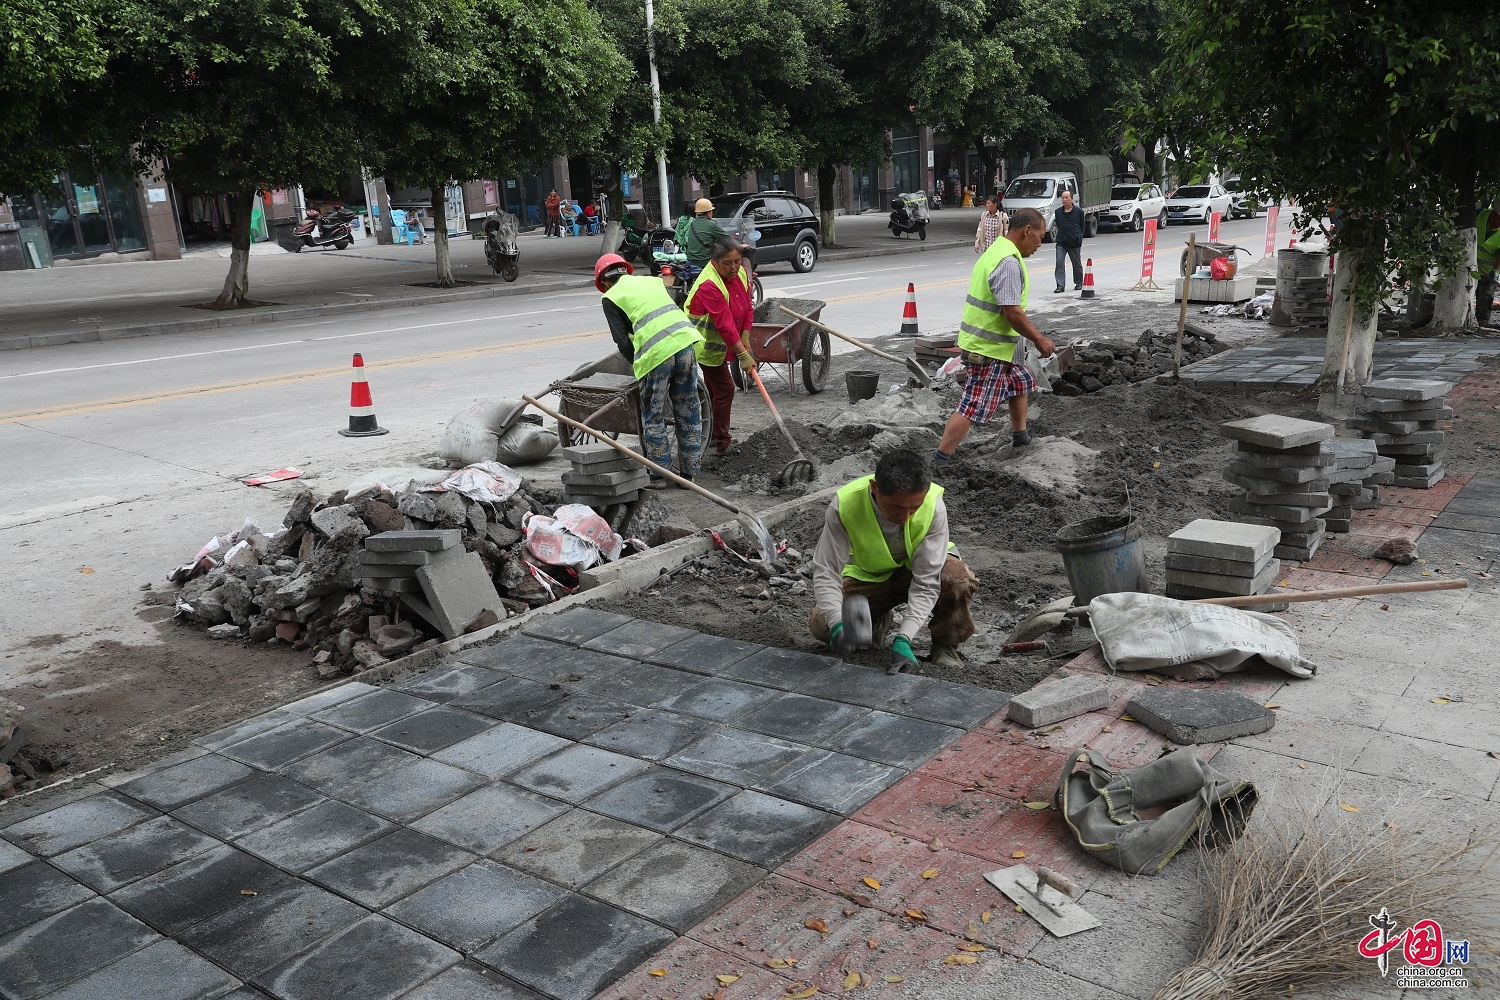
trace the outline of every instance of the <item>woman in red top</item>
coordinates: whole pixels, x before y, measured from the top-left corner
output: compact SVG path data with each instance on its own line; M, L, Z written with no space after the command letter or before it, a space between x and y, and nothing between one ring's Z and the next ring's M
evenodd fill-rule
M728 351L734 351L743 371L757 367L746 340L752 324L754 312L750 291L750 279L744 268L741 247L731 237L723 236L713 242L710 260L689 292L687 312L706 340L697 346L698 359L710 397L712 412L712 443L717 454L722 454L732 443L730 428L731 411L735 388L728 366Z

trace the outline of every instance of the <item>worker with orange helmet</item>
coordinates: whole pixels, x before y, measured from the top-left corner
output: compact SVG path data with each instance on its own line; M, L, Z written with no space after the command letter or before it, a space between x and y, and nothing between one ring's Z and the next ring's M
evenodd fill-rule
M631 264L613 252L597 259L594 283L603 296L603 308L612 337L640 384L642 447L647 459L691 481L699 471L703 447L702 416L698 392L698 366L695 349L704 336L672 298L661 279L647 275L635 276ZM676 443L676 462L666 427L667 406L672 410ZM650 488L661 489L669 482L652 472Z

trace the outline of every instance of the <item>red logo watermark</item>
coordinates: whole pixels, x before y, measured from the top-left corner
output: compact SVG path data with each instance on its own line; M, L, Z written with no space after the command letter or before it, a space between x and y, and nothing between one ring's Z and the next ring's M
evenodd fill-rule
M1469 985L1463 969L1469 962L1470 941L1447 939L1440 924L1436 920L1424 919L1394 934L1397 924L1383 907L1378 914L1370 916L1369 921L1373 929L1360 940L1358 949L1361 956L1375 960L1382 976L1386 977L1390 970L1390 955L1398 950L1406 965L1397 968L1397 986L1404 988L1442 988L1465 987Z

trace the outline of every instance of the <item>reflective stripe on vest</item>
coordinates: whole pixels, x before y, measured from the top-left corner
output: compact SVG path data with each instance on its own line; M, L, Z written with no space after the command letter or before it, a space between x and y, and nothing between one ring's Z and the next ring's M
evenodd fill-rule
M841 487L837 494L840 519L851 541L850 562L843 568L842 575L866 582L881 582L889 578L897 569L910 569L912 555L925 539L931 528L938 498L944 493L943 487L934 484L929 487L925 500L903 527L906 551L901 561L896 560L881 529L870 488L874 476L865 476Z
M730 301L728 287L711 260L703 269L691 287L687 300L689 317L704 338L704 342L696 346L695 352L700 364L706 367L716 367L725 363L727 356L727 345L708 312L696 314L691 310L697 293L705 282L713 283L724 297L726 304ZM741 284L748 290L750 281L742 265L738 275Z
M673 300L660 279L645 275L624 275L605 293L604 298L620 307L632 324L633 372L638 380L684 349L696 345L701 339L701 335Z
M990 275L1006 257L1014 257L1020 267L1023 283L1020 306L1024 309L1028 303L1030 279L1024 260L1015 244L1001 236L980 257L974 266L959 329L958 347L973 353L1008 362L1012 360L1016 343L1020 338L1003 314L1003 307L997 303L989 284Z

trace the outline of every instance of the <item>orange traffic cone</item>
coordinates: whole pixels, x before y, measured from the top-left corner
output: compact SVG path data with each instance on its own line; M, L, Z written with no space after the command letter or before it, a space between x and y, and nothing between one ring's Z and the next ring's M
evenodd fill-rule
M1092 258L1086 260L1082 285L1081 298L1088 299L1095 297L1095 292L1092 268Z
M374 410L371 394L364 372L363 354L355 353L352 360L353 370L350 399L349 429L339 431L339 435L351 437L377 436L389 433L387 429L379 427Z
M908 282L906 301L904 307L902 324L898 335L916 337L920 335L918 325L914 283Z

